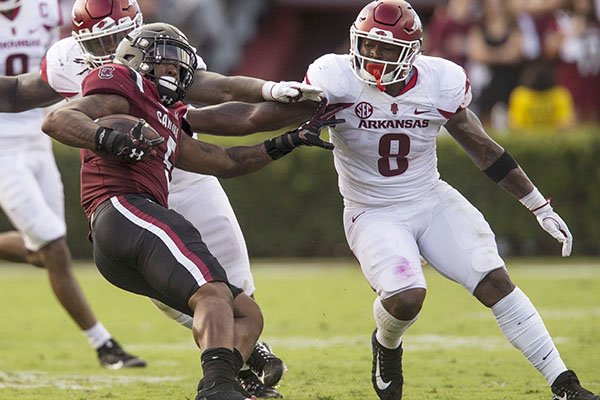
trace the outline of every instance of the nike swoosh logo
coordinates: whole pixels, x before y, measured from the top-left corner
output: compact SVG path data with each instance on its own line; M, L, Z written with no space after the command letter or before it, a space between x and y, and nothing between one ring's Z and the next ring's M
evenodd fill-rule
M553 351L555 349L551 349L553 350L549 350L551 351L543 357L542 359L544 362Z
M429 112L429 110L423 110L415 109L414 112L415 115L418 115L423 114Z
M384 390L388 388L391 383L391 380L390 382L386 382L381 378L380 369L380 365L379 354L377 354L376 363L376 372L375 370L376 378L376 384L378 388L379 389L383 391Z
M107 367L110 369L116 370L122 368L124 364L122 360L120 360L113 364L111 364Z
M362 215L367 211L364 211L355 216L353 216L351 220L353 224L361 215Z

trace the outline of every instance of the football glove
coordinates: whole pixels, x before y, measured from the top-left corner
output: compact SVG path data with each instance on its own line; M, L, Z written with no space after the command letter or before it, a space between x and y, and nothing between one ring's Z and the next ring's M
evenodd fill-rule
M156 147L164 142L164 138L160 137L153 139L149 139L144 136L143 130L147 123L143 119L139 119L135 126L130 129L126 134L109 128L101 127L96 131L95 139L96 143L95 150L101 153L113 155L124 161L133 162L147 161L148 157L156 155Z
M263 98L268 101L276 101L284 103L294 103L308 100L317 102L324 98L324 94L320 88L300 82L288 81L282 81L278 83L272 81L268 81L263 84L262 90Z
M332 126L346 121L343 119L336 119L334 115L346 106L340 105L328 108L326 99L322 99L314 116L299 127L293 130L287 132L280 136L265 141L265 146L268 153L273 160L278 159L289 153L297 147L302 146L317 146L329 150L333 150L334 146L332 143L323 140L320 136L320 132L322 128Z
M549 201L544 205L532 211L535 215L540 226L554 238L562 244L562 257L568 257L571 253L573 240L572 235L563 219L554 211Z

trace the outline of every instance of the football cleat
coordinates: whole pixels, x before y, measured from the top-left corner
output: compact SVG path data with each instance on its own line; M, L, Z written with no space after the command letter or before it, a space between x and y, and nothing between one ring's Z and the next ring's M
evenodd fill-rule
M256 344L247 362L247 364L250 368L266 386L275 387L281 379L287 368L284 362L274 354L269 346L264 342L256 342Z
M283 396L274 388L266 385L260 380L256 374L249 369L238 371L236 379L246 391L255 396L259 399L278 398L283 398Z
M553 395L553 400L600 400L600 396L594 394L581 386L576 374L571 370L567 370L558 376L551 386L551 388Z
M97 349L97 352L100 363L103 367L114 370L123 368L146 367L146 362L140 358L124 351L117 341L113 339L109 339L104 345Z
M403 380L402 367L402 355L403 353L402 344L396 349L389 349L379 344L376 338L377 329L372 333L372 349L373 353L372 380L373 387L380 400L400 400L402 397Z
M198 391L195 400L256 400L256 397L249 394L243 389L237 381L224 380L220 382L212 382L208 387L204 383L203 379L201 379L198 385Z

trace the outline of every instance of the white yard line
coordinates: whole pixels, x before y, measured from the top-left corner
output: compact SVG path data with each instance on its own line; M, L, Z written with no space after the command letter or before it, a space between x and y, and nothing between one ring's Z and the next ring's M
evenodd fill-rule
M0 370L0 389L6 388L17 389L32 389L46 387L52 387L60 389L77 390L92 390L112 387L116 385L126 385L136 383L140 383L157 384L165 382L172 382L181 381L182 377L167 376L163 377L153 376L126 376L104 375L53 375L38 371L25 371L9 373Z

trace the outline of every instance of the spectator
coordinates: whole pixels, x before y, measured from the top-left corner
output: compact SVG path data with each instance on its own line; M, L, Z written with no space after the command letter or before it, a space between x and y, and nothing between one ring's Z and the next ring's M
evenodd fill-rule
M467 49L468 33L475 23L475 4L473 0L449 0L447 3L436 6L433 14L428 24L428 34L425 38L424 44L425 48L424 53L433 56L443 57L460 65L466 68L468 56Z
M469 33L469 52L470 60L486 67L489 73L489 80L486 84L474 81L472 85L483 84L480 95L476 99L482 121L486 125L493 125L496 129L504 128L505 111L510 93L518 83L523 59L522 50L523 38L513 11L504 0L483 0L482 5L482 12L479 22Z
M570 0L566 8L556 13L557 30L550 38L547 43L547 53L557 61L557 78L558 82L568 88L574 99L578 122L593 123L600 123L599 109L600 111L600 25L597 9L598 5L592 0Z
M556 83L555 74L552 65L545 62L538 61L531 64L523 71L520 85L513 90L509 99L508 115L510 128L525 131L556 131L572 126L574 119L573 99L569 91L563 86Z
M211 66L211 70L221 73L229 73L239 60L246 42L254 35L256 22L261 15L265 7L265 0L140 0L139 3L147 22L166 22L180 27L183 32L188 36L191 44L203 55L203 59Z

